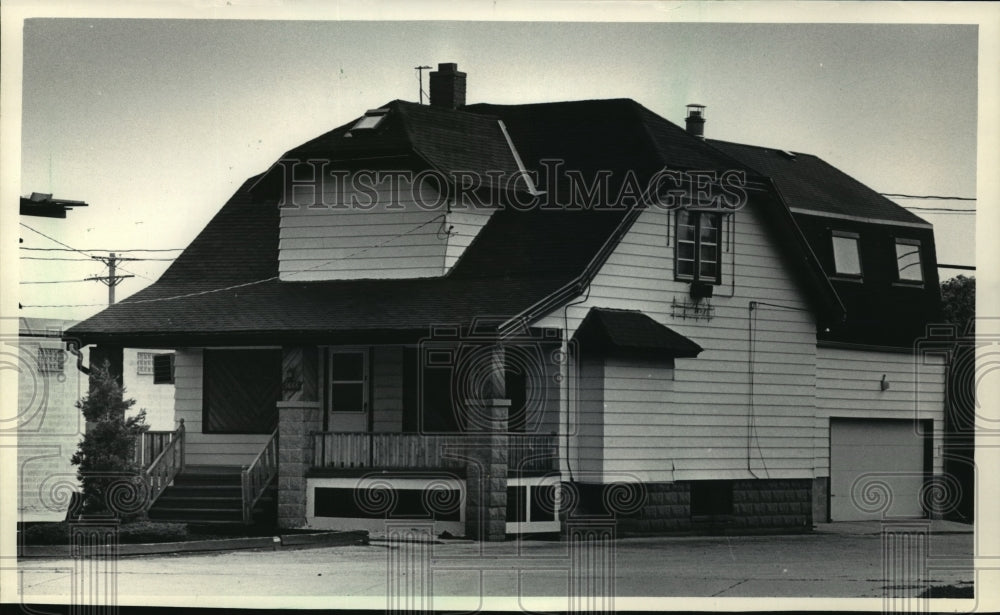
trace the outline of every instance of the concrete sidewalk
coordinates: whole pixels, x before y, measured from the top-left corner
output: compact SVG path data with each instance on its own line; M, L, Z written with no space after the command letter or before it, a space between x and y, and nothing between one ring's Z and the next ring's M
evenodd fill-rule
M822 534L853 535L862 535L881 534L885 529L918 528L927 527L931 535L953 534L974 534L974 525L939 519L894 519L892 520L877 520L827 523L814 525L814 532Z

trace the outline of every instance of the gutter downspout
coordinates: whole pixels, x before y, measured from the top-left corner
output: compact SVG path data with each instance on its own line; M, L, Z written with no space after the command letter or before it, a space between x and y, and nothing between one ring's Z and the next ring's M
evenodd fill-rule
M83 357L82 353L78 347L76 342L72 341L67 341L66 344L67 351L76 356L77 359L76 366L79 371L84 374L89 375L91 371L91 369L83 364Z

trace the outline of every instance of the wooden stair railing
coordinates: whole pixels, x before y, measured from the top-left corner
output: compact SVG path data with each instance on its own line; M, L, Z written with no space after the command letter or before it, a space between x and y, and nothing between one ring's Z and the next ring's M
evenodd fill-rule
M149 430L144 432L136 439L133 458L136 465L143 469L147 468L173 438L175 430Z
M171 433L170 439L163 447L161 451L142 472L143 478L147 486L148 494L146 509L148 510L156 500L184 468L185 444L185 432L184 419L180 418L178 429Z
M249 525L253 522L253 510L268 486L277 477L278 467L278 430L276 429L261 451L250 465L244 466L241 473L243 518L244 524Z

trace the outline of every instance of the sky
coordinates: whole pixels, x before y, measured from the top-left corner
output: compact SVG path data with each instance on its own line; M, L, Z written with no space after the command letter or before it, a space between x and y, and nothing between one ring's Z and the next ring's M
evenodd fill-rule
M971 197L977 195L978 29L976 25L896 24L588 23L521 21L352 21L340 20L79 19L30 18L23 26L20 195L41 192L89 203L61 220L21 218L21 248L76 248L95 255L122 250L184 248L246 178L262 171L289 149L393 99L418 100L417 66L455 61L468 75L468 102L518 103L595 98L631 98L681 126L687 103L706 104L707 137L815 154L880 192ZM107 300L107 288L84 277L106 274L102 265L79 253L20 250L18 300L30 306L18 315L81 319L98 312ZM935 225L939 263L975 265L976 216L959 213L936 214L913 210ZM148 285L170 265L167 259L123 262L122 268L136 277L120 282L118 301ZM896 200L906 206L975 209L976 201ZM168 259L179 252L128 252L131 257ZM30 260L26 257L81 259L69 261ZM942 269L942 280L960 272Z

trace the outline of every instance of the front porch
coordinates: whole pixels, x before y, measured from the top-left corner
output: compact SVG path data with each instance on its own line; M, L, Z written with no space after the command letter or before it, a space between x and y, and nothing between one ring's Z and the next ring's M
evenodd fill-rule
M501 477L505 496L504 534L559 531L557 508L554 501L554 485L559 482L556 434L493 433L488 435L448 434L317 432L284 438L290 443L282 445L280 427L251 463L243 466L189 465L185 459L186 432L182 422L175 432L147 432L136 446L136 462L142 465L150 500L150 518L206 524L224 523L275 524L285 527L310 527L326 529L365 529L379 533L392 523L417 523L436 535L444 531L463 536L474 515L489 511L473 504L485 501L482 490L502 488L494 482ZM484 454L503 461L504 476L498 464L483 465ZM307 442L306 450L294 445ZM310 460L303 467L299 458Z
M551 512L544 527L530 524L541 482L558 482L559 439L556 434L560 389L547 380L559 367L545 364L530 372L542 381L531 382L523 375L531 370L513 370L487 352L490 368L501 372L495 383L489 377L471 399L456 400L452 381L456 363L441 368L422 362L419 345L228 348L177 348L175 354L175 411L179 429L172 432L149 432L137 447L136 456L149 488L150 506L193 510L192 500L178 501L179 494L192 496L191 467L217 480L231 499L217 516L232 522L253 523L273 515L260 508L273 502L275 522L281 527L348 527L404 519L429 522L436 532L439 524L453 534L485 539L502 539L506 533L558 530L557 514ZM358 505L335 510L324 506L334 492L337 499L363 503L388 488L399 505L357 516ZM412 503L440 500L442 485L459 508L444 515ZM209 488L204 476L193 482ZM547 348L532 356L545 356L552 350ZM211 469L225 467L240 471L224 472ZM238 511L234 488L239 487Z

